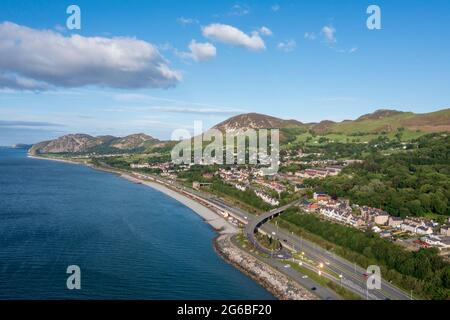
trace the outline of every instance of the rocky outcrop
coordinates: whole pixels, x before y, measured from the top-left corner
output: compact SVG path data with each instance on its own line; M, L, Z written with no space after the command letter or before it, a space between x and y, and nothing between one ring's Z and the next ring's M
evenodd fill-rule
M95 137L85 134L69 134L53 140L41 142L34 145L28 150L31 155L55 153L77 153L98 152L103 153L118 150L134 150L145 147L150 145L159 143L160 141L150 136L143 134L135 134L121 138L119 138L112 136L101 136Z
M71 134L59 138L54 140L46 141L36 144L31 147L29 151L30 154L57 153L75 153L82 152L91 148L99 145L102 143L101 140L95 138L89 135L83 134Z

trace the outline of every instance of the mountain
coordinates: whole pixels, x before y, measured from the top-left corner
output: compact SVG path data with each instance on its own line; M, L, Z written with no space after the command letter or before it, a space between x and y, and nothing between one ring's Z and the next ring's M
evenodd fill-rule
M385 109L376 110L375 112L363 115L355 120L345 120L341 122L335 122L328 120L324 120L318 123L305 123L295 120L285 120L274 117L256 113L250 113L238 115L230 118L220 123L212 128L225 132L231 132L239 130L254 129L264 129L277 128L282 129L282 134L296 129L294 132L300 130L311 130L318 134L328 134L332 133L351 134L374 134L384 132L395 132L397 129L402 128L412 131L433 132L441 132L450 131L450 109L448 108L439 111L422 114L418 114L411 112L404 112L395 110Z
M424 133L433 132L445 132L450 131L450 107L439 111L422 114L385 109L381 109L369 114L361 116L355 120L345 120L341 122L335 122L328 120L324 120L318 123L305 123L295 120L285 120L271 116L255 113L242 114L230 118L214 126L213 129L217 129L223 132L235 132L239 130L254 129L267 129L280 128L280 141L284 143L295 141L297 137L309 130L321 135L332 134L356 135L375 134L385 132L395 132L400 128L411 131L420 131ZM94 152L103 154L107 153L142 152L151 148L169 148L173 142L160 141L150 136L141 133L130 135L125 137L101 136L94 137L86 134L70 134L51 141L46 141L33 145L29 150L30 154L61 153L90 153Z
M403 128L411 131L434 132L441 132L450 131L450 107L439 111L422 114L417 114L410 112L403 112L394 110L382 109L369 114L364 115L353 121L345 121L337 123L330 123L320 128L314 125L310 128L318 133L341 133L345 134L366 133L370 134L374 133L389 132L393 132L400 128Z
M53 140L41 142L34 145L28 150L31 155L50 153L82 153L95 152L102 153L126 151L135 151L142 150L151 145L159 143L160 141L150 136L140 133L142 134L135 134L124 137L104 136L95 137L85 134L69 134Z
M377 120L390 117L397 115L405 114L405 112L395 110L385 109L379 109L372 113L366 114L362 116L355 120L356 121L375 120Z
M239 130L256 129L286 128L293 127L301 126L303 124L296 120L285 120L278 118L266 115L255 113L246 113L248 114L243 114L232 117L220 123L213 127L213 129L217 129L224 132L231 132Z
M111 147L113 147L122 150L126 150L140 148L147 146L149 142L159 142L159 141L150 136L140 133L142 134L134 134L127 136L123 138L119 138L113 141L112 140Z

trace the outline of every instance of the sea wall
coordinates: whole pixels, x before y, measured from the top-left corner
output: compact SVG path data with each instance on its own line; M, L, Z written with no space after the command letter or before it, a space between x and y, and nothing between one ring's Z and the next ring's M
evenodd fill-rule
M274 269L268 265L242 250L234 245L231 240L231 235L224 234L218 236L214 242L214 246L219 255L223 257L228 262L246 274L259 283L269 291L276 297L281 300L316 300L317 297L284 275Z

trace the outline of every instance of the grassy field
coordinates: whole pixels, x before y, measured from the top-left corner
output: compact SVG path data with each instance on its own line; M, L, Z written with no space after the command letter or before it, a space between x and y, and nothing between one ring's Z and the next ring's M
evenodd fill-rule
M347 143L351 142L362 143L367 143L376 138L382 134L379 134L349 135L344 133L333 133L322 135L313 135L308 132L297 135L295 141L292 142L293 144L298 143L306 143L306 145L314 146L314 145L318 146L331 142ZM426 132L405 130L402 133L401 141L409 141L417 138L426 134ZM396 132L390 132L383 135L391 140L396 139ZM327 139L326 142L320 143L321 138L323 141L323 138Z

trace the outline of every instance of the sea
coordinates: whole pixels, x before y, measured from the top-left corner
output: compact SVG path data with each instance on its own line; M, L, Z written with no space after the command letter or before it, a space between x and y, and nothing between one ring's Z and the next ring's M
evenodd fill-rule
M85 166L46 160L29 158L25 149L4 148L0 149L0 299L198 299L238 300L255 299L275 299L272 295L257 283L224 261L213 249L213 242L216 232L193 211L165 194L145 186L127 181L114 174L102 172Z

